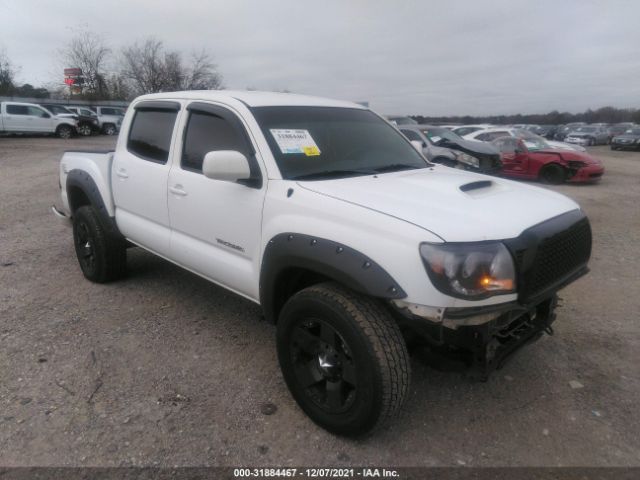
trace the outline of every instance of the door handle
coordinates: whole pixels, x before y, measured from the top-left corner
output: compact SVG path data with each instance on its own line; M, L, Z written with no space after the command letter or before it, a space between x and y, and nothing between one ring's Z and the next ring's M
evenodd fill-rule
M176 186L169 187L169 191L175 195L180 196L187 196L187 192L184 190L183 189L181 185L174 185Z
M125 169L124 169L121 168L116 170L116 175L121 178L125 179L129 177Z

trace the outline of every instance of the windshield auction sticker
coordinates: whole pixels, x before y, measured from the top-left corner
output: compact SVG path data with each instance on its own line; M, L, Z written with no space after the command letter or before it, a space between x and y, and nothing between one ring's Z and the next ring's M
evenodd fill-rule
M308 130L300 129L269 129L283 154L303 154L307 156L318 156L321 152L314 140L309 133Z

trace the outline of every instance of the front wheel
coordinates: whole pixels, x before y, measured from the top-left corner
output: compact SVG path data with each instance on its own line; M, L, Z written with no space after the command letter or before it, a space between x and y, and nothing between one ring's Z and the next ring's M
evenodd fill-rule
M90 136L92 133L92 129L90 125L85 123L81 123L77 128L78 133L82 136Z
M563 167L559 165L555 164L549 164L543 168L540 174L541 179L545 182L551 184L560 184L564 182L566 178L566 173Z
M73 131L71 127L67 125L62 125L58 127L57 132L56 132L59 137L63 139L69 139L72 135Z
M379 426L398 413L407 393L410 379L410 363L405 343L397 324L376 300L356 293L333 283L324 283L309 287L297 293L287 301L279 316L277 336L278 357L285 380L295 400L312 420L330 432L352 436L363 434Z

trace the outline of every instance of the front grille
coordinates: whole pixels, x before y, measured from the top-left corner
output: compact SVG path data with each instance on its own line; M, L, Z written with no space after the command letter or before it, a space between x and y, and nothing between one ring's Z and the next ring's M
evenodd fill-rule
M592 239L590 226L587 218L583 217L569 227L553 232L544 231L547 236L532 235L538 240L532 243L530 240L519 248L512 250L518 273L520 299L525 302L558 289L568 280L586 266L590 256Z

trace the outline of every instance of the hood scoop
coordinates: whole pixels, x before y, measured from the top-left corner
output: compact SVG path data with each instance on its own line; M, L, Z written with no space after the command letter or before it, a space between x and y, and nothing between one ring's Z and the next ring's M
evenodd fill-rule
M495 184L489 180L482 180L480 181L476 181L461 185L459 188L462 192L468 192L488 188L492 187Z

